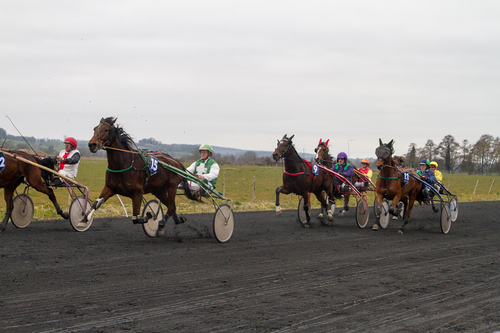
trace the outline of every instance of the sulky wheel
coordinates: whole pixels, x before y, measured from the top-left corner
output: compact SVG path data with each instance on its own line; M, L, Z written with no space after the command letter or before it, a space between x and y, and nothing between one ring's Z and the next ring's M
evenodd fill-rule
M31 199L27 194L21 194L16 196L13 200L13 209L11 217L13 225L18 228L24 228L28 226L31 222L33 218L34 214L34 207L33 203Z
M455 222L458 216L458 202L456 197L453 197L450 202L450 207L449 205L450 213L450 217L452 222Z
M228 204L221 204L217 209L214 215L213 225L213 229L214 235L218 242L223 243L227 242L231 237L233 233L234 227L234 217L233 212Z
M389 212L389 205L386 199L383 200L382 209L380 216L379 223L381 228L383 229L387 228L388 224L389 224L390 216L391 216Z
M152 237L157 237L158 223L163 219L164 215L161 205L157 200L154 199L147 202L143 210L142 215L143 217L146 216L148 217L148 221L149 222L142 224L143 230L147 236Z
M356 206L356 222L359 228L365 228L368 222L369 218L369 207L366 199L365 198L361 198L358 202Z
M85 206L85 196L80 196L75 198L71 204L69 212L69 217L70 223L72 227L75 231L82 232L87 230L91 226L93 219L93 215L88 218L90 219L86 222L81 222L86 212L91 209L91 203L88 199Z
M441 205L440 224L442 233L446 234L450 231L451 225L450 206L446 203L442 202Z

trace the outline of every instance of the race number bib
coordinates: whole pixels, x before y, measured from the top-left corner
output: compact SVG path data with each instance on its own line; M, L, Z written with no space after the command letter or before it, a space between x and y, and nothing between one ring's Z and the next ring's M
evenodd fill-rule
M409 173L407 172L403 172L403 183L406 184L409 182Z
M6 166L6 158L4 154L0 154L0 170L4 169Z
M319 173L319 168L317 164L313 163L312 165L312 169L313 175L318 175Z
M159 162L155 157L151 157L150 163L149 165L149 169L152 175L156 174L158 170L158 166Z

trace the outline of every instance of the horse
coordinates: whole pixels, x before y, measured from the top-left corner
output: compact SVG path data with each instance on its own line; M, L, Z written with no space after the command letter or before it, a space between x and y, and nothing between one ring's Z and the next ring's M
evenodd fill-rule
M176 224L184 223L187 219L182 216L178 216L176 212L175 198L178 186L181 183L185 194L189 199L198 201L197 197L191 192L185 178L158 165L156 173L150 172L149 165L146 161L148 156L142 152L134 150L133 145L137 148L131 137L119 126L115 126L116 118L110 117L101 119L99 124L94 129L94 133L88 144L90 152L95 154L100 148L106 151L108 165L106 173L105 184L98 198L92 205L91 209L84 217L80 223L86 223L89 215L95 212L105 201L116 194L131 198L133 206L132 223L137 224L147 223L149 216L140 216L141 201L144 194L151 193L157 197L168 209L163 219L159 222L157 236L163 235L166 222L171 216ZM166 154L154 155L159 161L184 171L185 167L177 160Z
M285 134L282 139L278 141L277 147L273 153L273 158L276 162L284 158L285 168L283 175L283 185L276 188L276 214L281 216L281 210L279 202L279 197L280 193L287 194L293 193L302 196L304 204L304 210L306 214L306 223L301 223L303 227L307 228L311 227L310 222L309 199L309 193L314 193L321 204L322 209L328 212L328 222L323 222L323 219L320 217L323 224L330 225L333 219L333 215L330 202L323 197L323 192L326 192L328 198L333 198L332 187L333 189L332 176L327 172L319 167L317 175L313 175L312 169L309 163L302 159L297 152L292 142L294 135L289 137Z
M420 192L422 184L417 180L410 176L404 177L404 173L410 173L417 175L415 171L411 169L397 167L392 159L392 154L394 153L393 140L385 145L379 138L379 146L375 152L377 159L377 167L380 171L376 183L376 187L375 194L378 206L376 218L376 222L372 229L377 230L380 222L380 215L383 199L392 200L392 204L389 208L389 213L395 216L399 215L402 209L398 202L403 202L404 208L404 221L398 233L403 233L404 228L409 222L412 208Z
M323 142L321 138L315 152L315 161L331 170L335 163L334 158L330 155L328 145L329 140ZM341 193L339 185L336 181L332 181L334 186L333 191L334 196L333 198L334 202L343 195L344 197L344 207L340 211L340 215L342 216L344 212L350 210L348 205L350 196L350 192ZM359 175L355 172L352 177L352 184L355 184L359 179ZM354 167L355 171L357 169Z
M5 231L6 226L14 208L13 200L13 196L16 189L24 180L33 188L39 192L43 193L49 197L59 215L68 220L69 216L68 212L63 212L58 203L53 190L45 185L41 175L41 170L34 165L24 162L15 156L18 156L35 163L37 162L34 157L26 153L19 151L10 151L3 154L0 150L0 165L4 167L0 171L0 188L4 188L4 197L6 204L6 214L0 226L0 231Z

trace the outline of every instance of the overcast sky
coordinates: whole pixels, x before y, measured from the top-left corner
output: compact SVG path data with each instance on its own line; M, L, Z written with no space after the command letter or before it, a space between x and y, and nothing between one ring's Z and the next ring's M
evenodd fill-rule
M413 141L421 148L429 138L437 144L449 133L457 140L477 141L482 134L500 135L500 1L271 1L185 1L91 1L45 1L0 0L0 126L10 134L18 134L5 116L10 117L24 136L63 139L66 135L88 141L101 117L113 116L135 140L152 137L164 143L208 144L251 150L273 150L284 134L295 135L296 150L312 153L320 138L330 139L331 152L346 151L353 157L374 157L379 138L396 141L396 154L405 154Z

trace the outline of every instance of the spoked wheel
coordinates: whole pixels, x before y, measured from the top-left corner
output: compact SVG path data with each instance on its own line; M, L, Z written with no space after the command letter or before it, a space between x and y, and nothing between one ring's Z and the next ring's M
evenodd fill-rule
M458 202L456 197L455 197L451 199L450 204L450 217L452 222L455 222L458 216Z
M219 206L214 215L213 225L213 229L214 235L218 242L223 243L227 242L231 237L233 233L234 227L234 217L233 212L228 204L223 204Z
M388 224L389 224L390 216L391 216L389 212L389 205L386 199L384 199L383 202L382 207L382 211L380 212L380 216L379 223L381 228L383 229L387 228Z
M69 212L69 217L70 223L72 227L75 231L82 232L87 230L91 225L93 221L93 214L87 222L81 222L86 212L91 209L91 203L88 199L85 207L85 196L80 196L75 198L71 204Z
M442 201L441 205L441 209L440 224L442 233L446 234L450 231L451 225L450 206Z
M359 228L363 228L367 225L369 218L369 207L366 199L365 198L361 198L357 204L356 209L356 222Z
M147 236L152 237L156 237L158 228L159 221L163 220L164 214L161 205L157 200L153 199L146 203L146 205L143 210L142 215L143 217L146 216L148 217L148 222L143 224L142 223L143 230Z
M33 203L31 199L27 194L21 194L16 196L13 200L13 209L11 217L13 225L18 228L24 228L28 226L31 222L33 218L34 214L34 207Z
M298 217L301 224L306 224L307 222L307 218L306 213L304 209L304 200L302 196L299 201L298 208ZM311 214L311 205L309 201L308 209L309 207L309 211ZM334 209L334 205L332 205L332 209Z

